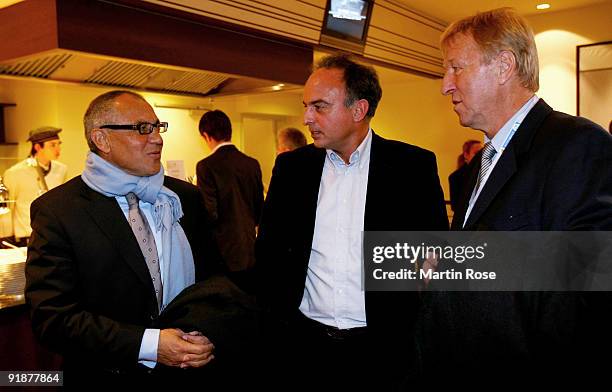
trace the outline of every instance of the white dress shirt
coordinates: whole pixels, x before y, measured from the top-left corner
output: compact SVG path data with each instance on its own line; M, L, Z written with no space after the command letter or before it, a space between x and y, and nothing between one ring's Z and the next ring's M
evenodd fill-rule
M364 227L364 217L368 179L372 133L371 128L361 144L351 155L348 166L337 153L327 149L319 190L313 241L308 267L304 293L299 309L305 316L324 324L343 329L366 326L365 299L362 283L362 234Z
M222 142L220 143L212 150L210 155L214 154L219 148L229 145L235 145L231 142L227 141L226 142Z

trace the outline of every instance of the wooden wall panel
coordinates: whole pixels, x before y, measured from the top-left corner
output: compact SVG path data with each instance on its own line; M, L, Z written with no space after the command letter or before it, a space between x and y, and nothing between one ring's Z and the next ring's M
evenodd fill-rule
M439 36L445 27L445 23L410 9L398 0L375 0L365 47L363 53L364 57L425 73L432 76L442 76L442 61L438 45ZM327 0L210 0L206 1L192 0L144 0L148 3L194 13L221 21L315 45L319 44L325 8Z
M31 54L53 49L57 47L57 24L55 0L38 0L36 1L25 1L0 9L0 41L2 41L0 51L0 61L26 56Z
M190 19L174 15L148 11L129 6L100 1L56 0L58 13L58 39L60 48L109 56L184 67L297 84L303 84L308 76L312 57L312 48L305 44L301 45L263 38L218 27L197 19L198 15L190 15Z
M11 59L55 48L60 48L232 74L302 84L307 76L313 49L320 45L320 34L327 0L116 0L97 1L67 0L37 0L23 2L1 10L0 37L11 37L2 44L0 61ZM437 77L443 74L442 61L438 46L439 36L445 27L444 23L410 9L398 0L375 0L365 46L362 55L366 58Z
M365 49L363 56L413 69L437 76L443 75L442 60L439 48L439 38L445 27L444 23L418 13L409 9L397 1L389 0L377 0L374 6Z
M242 0L210 0L206 1L188 0L176 0L172 1L160 0L144 0L147 2L167 7L178 9L231 23L314 44L318 44L326 0Z

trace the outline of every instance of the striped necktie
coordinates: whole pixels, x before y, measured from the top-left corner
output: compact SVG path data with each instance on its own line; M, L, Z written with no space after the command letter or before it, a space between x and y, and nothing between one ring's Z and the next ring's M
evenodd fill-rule
M482 155L481 160L481 164L477 182L476 181L475 191L477 192L480 187L492 164L492 160L497 151L495 149L491 142L489 141L484 146Z

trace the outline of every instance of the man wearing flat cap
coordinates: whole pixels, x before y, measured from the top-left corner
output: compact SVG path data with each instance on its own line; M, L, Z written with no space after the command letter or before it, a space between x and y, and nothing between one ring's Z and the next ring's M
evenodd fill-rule
M32 143L30 156L7 170L4 175L4 182L9 192L11 200L15 200L12 216L14 238L18 245L25 246L31 233L30 220L30 205L33 200L48 190L62 184L66 177L67 165L56 161L60 154L60 143L59 136L60 128L45 126L30 131L28 141Z

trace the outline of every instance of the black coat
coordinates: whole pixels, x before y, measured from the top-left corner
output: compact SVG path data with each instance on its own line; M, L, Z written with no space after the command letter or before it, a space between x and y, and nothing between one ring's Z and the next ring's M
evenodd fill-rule
M269 349L269 342L261 339L261 317L253 298L243 292L226 278L221 275L214 275L185 289L163 310L155 324L159 328L179 328L184 331L201 331L214 345L214 359L204 367L188 369L173 368L157 365L155 373L157 379L165 382L202 383L210 390L242 390L252 388L255 384L264 386L266 378L271 376L264 366L260 367L262 353Z

